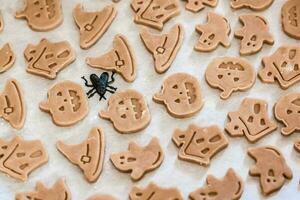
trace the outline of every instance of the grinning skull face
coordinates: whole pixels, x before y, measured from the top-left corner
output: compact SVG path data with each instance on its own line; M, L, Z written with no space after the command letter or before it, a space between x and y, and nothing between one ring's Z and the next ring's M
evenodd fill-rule
M297 39L300 39L300 1L298 0L289 0L283 5L282 10L282 21L283 29L288 35Z
M265 82L270 83L274 82L276 78L282 88L287 88L294 84L300 80L300 48L295 46L282 46L272 55L268 57L264 57L262 63L263 61L263 68L259 73L260 78Z
M246 8L250 8L254 10L262 10L270 6L273 2L273 0L231 0L231 7L235 9Z
M220 96L223 100L229 98L232 92L240 90L245 90L249 88L254 84L255 80L255 72L253 68L249 62L245 60L240 58L230 57L223 57L213 60L208 66L205 74L206 80L212 87L218 88L222 90Z
M100 112L100 117L111 120L114 126L119 132L124 133L129 133L136 132L145 128L149 123L151 118L149 110L145 100L143 96L138 92L134 90L127 90L122 92L118 92L111 96L108 103L108 110Z
M165 80L162 87L161 91L159 93L155 94L153 98L156 102L165 104L169 113L173 116L179 118L188 117L192 115L200 110L203 104L202 99L200 88L198 80L194 77L188 74L184 73L178 73L173 75L172 75Z
M49 112L52 116L53 120L57 125L62 126L68 126L76 123L81 120L87 115L88 111L88 103L85 95L83 90L80 85L77 84L70 81L62 81L51 88L48 92L48 99L40 104L40 108L44 111Z
M235 32L236 37L242 39L241 44L240 53L243 55L247 55L255 53L261 50L262 47L264 43L271 44L275 43L274 42L273 37L270 33L268 27L268 25L265 19L265 18L255 15L250 14L246 15L242 15L239 19L244 26L243 27L243 28Z
M279 120L283 122L286 127L282 128L281 132L282 132L283 135L288 135L292 134L295 130L300 130L300 93L291 93L281 98L276 104L274 109L275 117Z
M39 31L46 31L54 28L60 24L61 24L63 20L60 0L25 0L26 2L25 9L16 13L16 18L26 18L28 21L29 26L33 29Z

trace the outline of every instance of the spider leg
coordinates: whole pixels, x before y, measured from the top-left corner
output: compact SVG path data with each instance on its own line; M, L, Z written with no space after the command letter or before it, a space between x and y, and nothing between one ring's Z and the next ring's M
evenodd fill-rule
M106 90L106 91L112 93L112 94L116 92L115 91L107 89Z
M110 84L114 82L115 81L114 77L115 73L115 71L113 71L111 76L111 80L107 82L109 83L107 84Z
M101 101L103 97L104 100L106 100L106 97L103 95L102 97L101 95L99 101Z
M108 85L107 86L107 87L115 91L118 89L112 86Z
M89 85L87 80L84 76L80 77L85 81L85 86L89 87L93 87L93 85Z
M93 88L86 93L88 95L89 95L96 89L94 88Z
M93 97L97 92L98 91L96 91L92 93L87 97L89 98Z

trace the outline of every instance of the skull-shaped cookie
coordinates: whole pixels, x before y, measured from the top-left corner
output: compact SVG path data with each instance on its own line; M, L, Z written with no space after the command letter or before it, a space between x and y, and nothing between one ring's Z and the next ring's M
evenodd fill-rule
M234 9L249 8L253 10L263 10L267 8L272 4L274 0L231 0L231 7Z
M135 181L140 180L147 172L152 171L160 166L164 158L164 154L157 138L153 138L147 146L142 147L137 144L133 142L129 143L128 151L117 153L112 154L110 158L114 166L119 170L123 172L131 172L131 178Z
M108 52L105 54L98 57L92 58L87 58L86 61L87 64L94 68L99 68L105 70L115 71L121 75L127 82L132 82L135 80L136 76L136 66L135 59L133 55L133 52L130 47L127 40L123 35L119 34L115 36L113 43L113 49Z
M151 183L145 188L133 187L129 194L129 196L130 200L147 200L151 199L156 200L183 200L183 199L178 189L176 188L163 188L153 183Z
M61 42L53 43L46 39L42 39L38 45L29 44L25 50L24 55L27 62L27 67L26 71L33 74L37 75L42 76L49 79L55 79L59 71L60 71L75 60L75 54L71 47L69 43L65 41Z
M162 31L164 23L166 22L173 17L177 15L179 15L180 11L179 6L177 0L131 0L131 6L133 10L135 13L135 17L134 19L135 23L145 25Z
M41 182L37 182L36 186L36 190L32 192L26 192L18 193L16 196L16 200L28 200L32 199L37 200L71 200L71 194L69 190L63 180L64 179L60 179L56 181L56 182L52 187L48 188Z
M23 93L17 80L15 79L11 79L9 80L8 80L2 93L0 93L0 118L2 118L8 122L13 128L20 129L23 127L25 120L26 114L26 110L24 100Z
M243 91L248 89L254 85L255 79L255 73L254 69L248 61L244 59L235 57L219 57L221 58L214 59L208 66L206 70L205 75L206 80L211 87L215 88L219 88L223 92L219 95L223 99L229 98L232 93L236 91Z
M0 171L7 174L12 177L19 180L26 181L30 173L34 170L48 161L48 156L41 142L37 140L27 141L23 140L21 137L17 136L10 141L7 141L0 139Z
M213 200L239 200L244 190L244 184L241 178L236 174L232 168L230 168L222 179L219 179L211 175L208 176L206 180L207 185L189 194L190 199L195 200L206 200L204 199Z
M216 7L218 2L218 0L182 0L187 2L185 8L190 11L195 13L200 11L201 10L205 8L205 6Z
M60 25L63 21L63 17L61 5L61 0L23 0L27 3L25 3L25 7L23 10L16 12L15 17L19 19L24 17L27 21L30 28L37 31L47 31L55 28Z
M121 92L117 92L110 97L108 104L108 109L100 111L99 115L102 118L110 120L113 124L114 128L121 133L132 133L137 132L147 127L151 119L150 112L147 105L146 101L142 94L134 90L129 89Z
M114 19L116 15L116 9L114 5L108 6L103 9L103 10L95 12L83 12L82 7L79 3L75 8L73 12L73 16L76 24L80 30L80 47L84 49L88 49L89 48L97 42L107 30Z
M200 37L197 43L194 47L194 49L198 51L209 52L214 50L218 47L219 43L225 47L229 47L230 45L229 36L231 29L229 24L226 18L222 16L212 12L208 12L208 19L206 24L196 26L196 30L200 35Z
M168 113L174 117L178 118L182 118L189 117L193 115L201 109L203 104L202 97L198 80L193 76L186 73L177 73L170 76L164 81L160 92L155 94L153 97L153 100L158 103L164 104L166 106Z
M95 182L99 178L102 168L104 157L104 152L105 146L104 139L104 135L100 128L93 128L90 132L88 138L79 144L73 145L69 145L64 143L60 141L57 144L57 149L68 159L75 165L77 165L82 170L84 174L86 179L90 182Z
M264 195L268 195L280 189L283 185L286 179L292 179L292 172L288 165L287 165L285 160L282 154L275 147L269 146L264 147L252 148L248 150L248 154L256 161L255 165L250 168L249 173L252 176L258 176L260 179L260 183L262 191Z
M228 118L229 120L226 125L225 129L229 134L230 136L235 137L239 137L244 136L251 142L255 142L274 131L277 127L277 125L269 119L268 115L267 106L267 102L259 99L245 98L242 102L238 110L238 111L228 113Z
M156 34L152 34L147 31L143 31L140 35L141 38L148 51L152 54L155 61L155 69L157 73L163 73L168 70L175 58L177 54L183 40L184 30L183 31L183 26L179 25L175 25L171 30L169 33L165 34L158 35Z
M172 140L176 146L180 148L178 156L180 159L188 161L197 163L203 166L208 166L212 157L220 151L227 147L228 142L225 136L217 126L212 126L203 128L199 127L192 123L187 129L188 130L183 131L176 129L173 135Z
M88 102L85 93L80 85L71 81L61 81L49 89L48 94L48 100L41 102L39 106L42 111L47 112L51 115L54 123L59 126L69 126L74 124L78 122L84 118L88 113L89 108L88 107Z
M3 45L3 46L0 50L0 74L6 71L11 68L15 61L15 56L13 52L10 44L8 43L7 43Z
M243 24L243 28L240 29L235 32L235 37L242 40L241 41L240 54L243 55L250 55L256 53L262 49L264 43L271 45L275 42L274 41L273 37L269 31L268 24L265 18L263 17L251 14L246 14L248 15L243 15L239 17L240 22Z
M291 37L295 38L296 39L300 39L300 1L298 0L287 0L283 6L281 11L282 21L282 26L285 33Z
M300 46L281 46L275 53L268 57L264 57L262 61L262 68L259 72L259 76L263 82L268 83L273 83L276 79L282 88L285 89L300 81Z
M284 135L288 135L292 134L295 130L300 130L300 93L291 93L279 99L279 101L275 104L274 111L275 117L285 125L285 127L281 129L281 133Z

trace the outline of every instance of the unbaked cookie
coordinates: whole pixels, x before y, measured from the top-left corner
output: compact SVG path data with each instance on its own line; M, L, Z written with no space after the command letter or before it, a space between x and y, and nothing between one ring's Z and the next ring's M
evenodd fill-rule
M0 50L0 74L6 71L12 67L15 61L15 57L14 52L13 52L10 44L8 43L7 43L3 45L3 46Z
M116 200L113 196L109 195L101 194L98 194L94 195L88 198L87 200Z
M274 0L231 0L231 7L234 9L249 8L253 10L263 10L267 8L272 4Z
M291 37L295 38L296 39L300 39L300 1L298 0L286 0L284 4L281 11L282 19L282 26L285 33Z
M182 0L187 2L185 8L190 11L195 13L200 11L201 10L205 8L205 6L216 7L218 2L218 0Z

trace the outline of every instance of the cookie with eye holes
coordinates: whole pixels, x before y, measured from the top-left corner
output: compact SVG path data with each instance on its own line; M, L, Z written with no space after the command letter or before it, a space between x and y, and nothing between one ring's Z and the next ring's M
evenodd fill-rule
M216 88L222 90L220 97L223 99L228 99L233 92L238 91L243 91L248 89L252 87L255 82L255 78L256 76L255 71L251 64L246 60L241 58L235 57L221 57L213 60L208 66L205 73L205 77L207 82L211 87Z
M99 112L99 116L104 119L110 120L113 124L114 128L121 133L132 133L137 132L147 127L150 122L151 118L149 109L145 99L143 95L136 91L129 88L128 90L117 92L111 96L108 102L108 106L107 110L103 110Z
M248 155L255 160L255 165L252 166L249 171L249 175L259 177L260 183L261 188L264 195L268 195L278 190L283 186L287 179L292 179L293 174L290 168L287 164L285 159L281 153L277 148L270 146L260 147L252 148L248 149Z
M124 80L128 82L132 82L135 80L136 76L136 66L135 57L133 56L133 52L125 36L119 34L114 37L113 44L113 48L105 54L98 57L89 57L86 59L86 63L90 66L94 68L97 68L105 70L115 71L121 75L124 79Z
M22 18L26 19L28 24L30 28L36 31L48 31L55 28L60 25L63 21L63 17L61 4L61 0L24 0L25 2L25 7L24 9L16 12L15 17L18 19L22 19Z
M56 84L48 90L48 100L41 102L39 106L41 110L50 114L54 123L59 126L69 126L74 124L78 122L83 119L87 115L89 110L88 106L88 102L85 93L80 85L71 81L65 80L67 81L62 81Z
M135 23L144 25L160 30L162 30L165 23L173 17L180 14L180 8L178 2L178 0L131 0L131 7L135 13L134 21Z
M205 8L205 6L216 7L218 2L218 0L182 0L187 2L185 8L190 11L195 13L200 11L201 10Z
M12 50L10 43L7 43L3 45L3 46L0 50L0 74L6 71L12 67L15 61L15 56L13 51Z
M169 114L174 117L179 118L184 118L189 117L200 111L203 105L202 96L199 83L196 77L186 73L177 73L167 77L164 81L160 92L156 93L153 97L154 101L161 104L164 104Z
M229 36L231 29L229 24L226 18L222 16L212 12L208 12L208 19L206 24L196 26L196 30L200 35L200 37L197 43L194 47L195 50L205 52L209 52L214 50L218 47L219 43L225 47L229 47L230 45Z
M146 146L142 147L137 144L133 142L129 143L128 151L117 153L111 154L110 159L115 167L119 170L123 172L131 172L131 178L135 181L140 180L147 172L152 171L160 166L164 158L164 154L157 138L153 138Z
M282 26L285 33L291 37L295 38L296 39L300 39L300 1L298 0L287 0L284 4L281 10Z
M265 83L272 83L277 81L282 89L286 89L299 82L300 80L300 46L295 45L293 46L282 46L277 49L272 55L264 57L262 60L262 68L258 74L260 79Z
M103 9L101 11L91 12L84 12L81 4L77 4L73 12L73 15L75 22L79 29L80 33L80 47L83 49L87 49L94 45L103 35L107 30L110 26L115 17L117 12L115 6L113 5L107 6Z
M282 97L281 97L274 107L274 114L277 120L281 121L286 126L280 130L282 134L287 136L291 134L296 131L300 131L300 93L291 93L287 95Z
M234 9L249 8L253 10L263 10L267 8L272 4L274 0L231 0L231 7Z
M235 32L235 37L242 40L241 41L240 54L243 55L250 55L259 52L262 48L265 43L270 45L274 45L274 40L272 35L269 30L268 25L268 24L265 18L257 15L251 14L245 14L247 15L242 15L238 18L243 25L243 27Z

